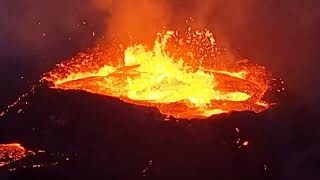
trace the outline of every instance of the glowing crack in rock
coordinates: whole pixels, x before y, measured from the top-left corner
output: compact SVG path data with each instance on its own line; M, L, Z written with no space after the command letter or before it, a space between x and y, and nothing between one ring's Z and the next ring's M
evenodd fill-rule
M110 48L96 48L87 53L81 53L74 57L57 65L54 69L43 76L41 81L47 81L51 84L51 88L66 90L82 90L87 92L119 98L125 102L133 104L157 108L162 114L176 118L195 119L207 118L213 115L235 111L249 111L260 112L269 108L269 103L262 100L269 87L269 81L271 74L262 66L253 64L236 62L230 63L225 57L219 56L220 52L213 35L207 30L195 31L190 28L184 32L165 31L159 34L152 47L141 44L133 44L126 46L122 44L113 43Z

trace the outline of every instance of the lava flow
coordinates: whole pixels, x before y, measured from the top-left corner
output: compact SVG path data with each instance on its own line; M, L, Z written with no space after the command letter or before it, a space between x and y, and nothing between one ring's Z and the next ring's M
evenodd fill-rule
M162 114L181 119L200 119L209 117L213 115L235 111L249 111L260 112L267 109L271 104L263 100L265 94L269 87L270 74L265 67L245 62L233 62L218 54L221 53L212 33L207 30L201 31L195 31L190 28L184 32L165 31L159 34L152 47L141 44L125 45L114 42L110 48L96 48L87 53L81 53L75 57L58 65L51 71L42 76L42 81L49 81L51 88L67 90L83 90L87 92L116 97L128 103L157 108Z
M26 150L24 147L19 144L14 143L12 144L0 144L0 167L7 165L11 163L22 159L27 156L27 154L31 152L31 151Z

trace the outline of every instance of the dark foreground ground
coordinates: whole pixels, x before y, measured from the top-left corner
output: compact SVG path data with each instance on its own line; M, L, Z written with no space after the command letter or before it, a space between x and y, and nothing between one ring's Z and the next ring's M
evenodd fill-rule
M165 120L156 110L127 104L116 99L80 92L69 92L50 90L45 87L40 87L30 98L30 104L20 113L12 112L0 121L0 143L19 142L29 150L46 150L45 154L26 158L0 170L0 178L5 180L26 179L52 179L56 180L73 179L81 180L94 179L192 179L247 180L280 179L297 180L306 179L311 180L320 178L319 154L320 146L317 141L320 136L318 129L320 127L318 117L294 95L287 94L283 96L280 104L261 114L255 114L248 112L237 113L205 120L187 121ZM39 168L29 166L37 164L46 164ZM10 173L7 169L13 167L18 168ZM247 140L249 145L243 145Z

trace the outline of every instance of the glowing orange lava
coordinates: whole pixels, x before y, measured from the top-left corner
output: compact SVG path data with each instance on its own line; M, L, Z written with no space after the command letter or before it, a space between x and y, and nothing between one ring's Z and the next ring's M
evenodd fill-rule
M0 144L0 167L7 165L11 163L19 160L22 159L27 156L28 151L23 147L19 144L15 143L11 144Z
M212 34L208 30L200 31L194 31L190 28L184 33L168 31L159 34L152 47L141 44L125 46L121 44L114 44L109 48L96 48L88 53L81 53L75 57L58 65L51 71L45 74L42 79L51 83L51 88L67 90L82 90L93 93L120 98L125 102L138 105L158 108L161 113L175 118L198 119L209 117L216 114L227 113L233 111L248 111L260 112L268 108L270 103L263 101L264 94L268 90L270 75L263 66L246 63L239 63L233 62L219 55L220 51Z

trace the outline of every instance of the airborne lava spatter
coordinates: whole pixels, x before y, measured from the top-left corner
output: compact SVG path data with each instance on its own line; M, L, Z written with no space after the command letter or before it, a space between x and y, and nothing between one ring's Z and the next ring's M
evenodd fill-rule
M202 31L193 31L190 27L187 31L182 33L170 31L159 33L153 47L149 48L141 44L132 45L125 48L121 45L115 45L111 48L106 50L100 50L98 47L87 54L80 54L70 60L57 65L51 72L46 73L42 79L52 83L52 88L68 90L83 90L91 93L95 93L108 96L117 97L128 103L158 108L163 114L177 118L184 118L188 119L199 118L205 118L217 114L225 113L233 111L243 111L248 110L256 112L260 112L268 108L270 105L262 100L265 93L269 87L270 74L261 66L245 63L241 63L226 64L222 58L219 58L219 49L212 34L208 30Z

